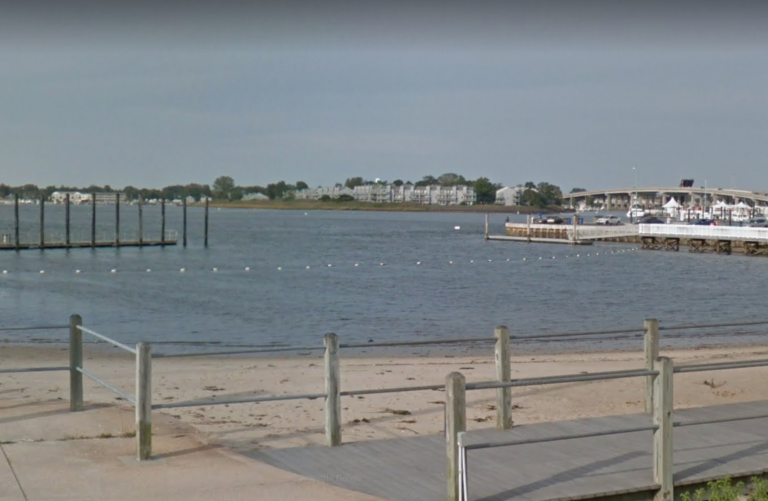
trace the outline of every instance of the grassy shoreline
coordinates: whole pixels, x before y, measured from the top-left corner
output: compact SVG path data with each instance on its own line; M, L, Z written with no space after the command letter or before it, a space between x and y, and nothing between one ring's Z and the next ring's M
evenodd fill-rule
M378 203L356 202L327 202L303 200L286 201L282 200L269 201L226 202L216 201L210 203L210 207L220 208L243 209L292 210L329 210L352 211L377 211L400 212L455 212L478 213L506 213L537 214L541 212L562 212L562 207L548 207L544 209L530 206L474 205L458 205L450 206L428 205L409 203Z

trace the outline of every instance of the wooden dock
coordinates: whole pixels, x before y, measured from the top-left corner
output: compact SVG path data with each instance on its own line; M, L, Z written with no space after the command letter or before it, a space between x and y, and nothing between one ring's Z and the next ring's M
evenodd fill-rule
M117 242L113 241L85 242L70 242L69 244L62 242L29 243L11 244L0 244L0 250L10 251L19 250L41 250L64 249L101 248L136 247L158 247L173 246L177 245L177 240L157 240L135 241L122 241Z
M652 431L470 451L469 499L476 501L499 501L512 500L543 501L587 499L591 498L643 500L652 498L658 487L653 480ZM395 501L446 501L446 442L442 434L351 443L336 447L309 447L275 450L254 451L248 456L277 467L344 488ZM761 418L676 428L674 440L674 471L675 495L700 487L708 481L728 476L732 478L768 474L768 418ZM493 440L503 433L505 437L517 439L535 438L650 425L652 417L646 413L524 425L507 432L491 429L478 432ZM676 410L673 420L683 422L707 419L736 418L768 413L768 401L744 403Z

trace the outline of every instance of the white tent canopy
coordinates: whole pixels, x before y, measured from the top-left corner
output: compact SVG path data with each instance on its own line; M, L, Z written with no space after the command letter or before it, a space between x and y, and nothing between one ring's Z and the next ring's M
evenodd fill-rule
M663 208L668 209L672 209L679 208L680 204L676 201L674 197L673 197L665 204L664 204Z

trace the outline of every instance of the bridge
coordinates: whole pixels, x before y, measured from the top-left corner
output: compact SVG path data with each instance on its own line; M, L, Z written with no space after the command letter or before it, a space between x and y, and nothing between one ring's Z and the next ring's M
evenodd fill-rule
M625 188L587 191L572 193L563 196L563 205L577 206L585 203L590 200L594 203L603 204L607 209L622 208L627 208L636 194L640 204L661 206L674 197L680 204L702 202L706 199L708 204L716 200L721 200L727 203L749 202L753 205L768 205L768 192L761 192L745 190L716 188L672 187L662 187L654 186L650 187Z

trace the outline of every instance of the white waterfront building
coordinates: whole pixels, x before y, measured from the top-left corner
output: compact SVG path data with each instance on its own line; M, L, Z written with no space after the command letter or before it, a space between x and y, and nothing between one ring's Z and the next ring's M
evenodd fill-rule
M520 185L515 187L503 187L496 191L496 204L508 206L515 206L522 205L521 200L522 196L526 189Z

